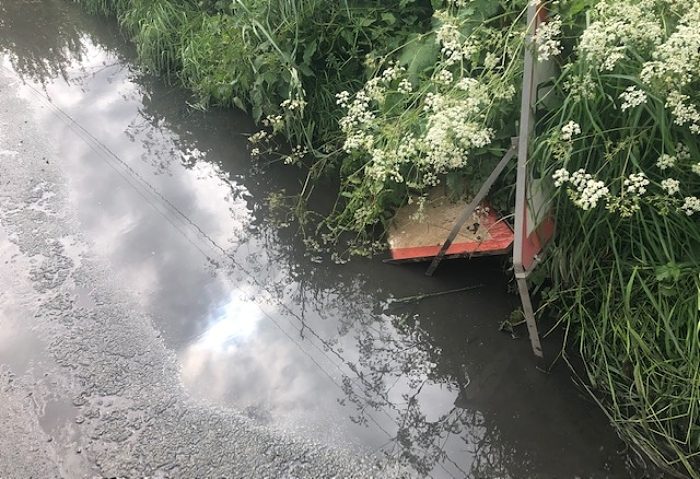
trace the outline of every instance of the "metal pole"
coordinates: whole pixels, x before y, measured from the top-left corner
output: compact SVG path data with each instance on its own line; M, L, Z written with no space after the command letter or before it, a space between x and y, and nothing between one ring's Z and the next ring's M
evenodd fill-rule
M442 246L438 254L434 258L425 274L431 277L444 257L447 251L464 225L472 215L476 208L486 196L498 177L505 167L515 155L516 152L517 138L512 138L512 145L501 160L496 166L490 175L482 185L477 194L462 212L456 221L446 240Z
M526 278L516 276L516 279L523 309L532 349L534 354L539 358L543 358L544 357L539 335L538 329L532 305Z
M538 358L543 358L543 353L536 321L527 282L530 271L526 270L523 264L523 242L527 238L526 225L526 212L528 172L527 167L530 136L533 130L534 117L533 108L533 86L535 74L535 61L532 49L533 37L536 27L537 18L542 5L539 0L529 4L527 19L528 24L525 42L525 52L521 110L516 184L515 227L515 239L513 253L514 270L524 315L533 352Z

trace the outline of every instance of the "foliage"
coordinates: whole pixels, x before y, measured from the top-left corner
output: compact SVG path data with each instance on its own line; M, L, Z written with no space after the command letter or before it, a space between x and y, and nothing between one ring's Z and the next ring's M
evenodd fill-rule
M700 173L697 118L700 78L700 35L697 31L700 7L698 1L649 0L604 1L588 12L588 22L576 14L568 17L569 28L581 39L564 66L556 86L563 103L549 110L540 123L534 156L541 174L552 177L560 191L556 203L558 234L548 264L555 286L550 298L550 309L558 310L583 359L589 383L626 439L660 464L679 474L697 478L700 464L700 212Z
M525 1L496 2L484 0L467 2L450 0L446 2L433 2L438 9L433 12L430 30L413 34L404 44L372 62L375 71L364 84L352 90L341 90L332 100L343 109L344 114L337 122L338 138L316 142L322 147L315 153L306 186L302 192L302 203L308 199L322 176L331 172L338 176L340 191L338 201L318 227L324 242L336 244L343 235L351 233L350 243L354 252L366 252L362 245L370 244L376 233L381 234L396 209L408 200L424 204L428 189L444 184L457 198L472 189L509 146L516 127L517 86L522 76ZM256 154L270 136L263 131L252 138ZM286 163L299 163L302 155L297 151L285 157ZM279 131L273 117L268 124L274 133Z

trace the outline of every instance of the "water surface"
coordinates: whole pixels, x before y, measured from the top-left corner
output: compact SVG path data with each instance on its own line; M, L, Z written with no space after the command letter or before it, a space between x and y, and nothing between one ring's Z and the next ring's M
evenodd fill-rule
M389 266L377 260L356 259L344 266L310 256L293 226L283 226L268 215L267 200L271 193L296 190L302 179L298 170L278 164L257 163L249 157L246 136L256 130L246 113L234 111L197 111L188 92L138 69L133 48L109 20L90 16L62 0L0 0L0 48L3 68L13 71L24 97L43 104L40 122L61 150L60 161L84 235L146 309L165 340L179 358L181 380L191 395L206 404L234 408L255 420L342 447L398 458L421 476L491 478L628 477L617 439L601 414L573 385L564 366L547 375L536 369L524 329L517 340L497 329L518 304L501 261L486 259L445 263L433 279L423 276L425 265ZM397 298L480 285L471 291L418 301L394 302ZM0 362L26 367L25 348L3 347ZM21 341L33 347L31 335L19 328L0 331L0 345ZM12 316L13 302L0 304L1 313Z

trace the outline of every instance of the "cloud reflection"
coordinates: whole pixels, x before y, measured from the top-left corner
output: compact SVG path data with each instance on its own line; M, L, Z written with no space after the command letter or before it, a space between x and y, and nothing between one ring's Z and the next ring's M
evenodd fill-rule
M79 42L74 54L52 52L52 38L32 46L35 57L29 64L18 61L27 49L15 41L0 42L0 47L14 54L14 66L31 78L41 72L44 92L115 152L162 196L158 198L129 184L133 178L115 171L49 114L43 119L65 152L62 168L71 183L72 199L86 236L131 290L136 290L170 347L178 351L184 385L194 394L219 404L250 410L276 424L291 418L325 432L334 442L351 441L383 450L426 475L449 477L532 477L536 472L552 478L564 469L588 477L598 453L598 431L583 414L565 411L581 403L561 392L562 381L548 383L530 369L528 343L519 349L496 331L497 322L510 312L511 297L504 293L502 271L476 266L442 269L440 277L428 281L418 269L388 267L378 263L355 261L345 267L311 264L297 238L269 222L262 205L269 192L299 187L289 168L252 172L241 133L251 126L243 116L228 112L194 113L183 108L188 94L134 73L126 62L105 70L128 47L103 48L119 37L107 30L90 35L67 35ZM388 297L449 289L479 282L489 286L479 293L407 306L402 314L383 314L374 308ZM209 241L223 245L239 264L233 267ZM93 21L76 14L71 28L79 32ZM561 467L549 460L575 450L577 454ZM188 225L166 205L166 199L193 222ZM203 259L201 252L218 257L216 267ZM13 36L22 33L20 26L4 30ZM57 68L44 68L43 62L56 62Z
M207 329L187 348L194 351L205 350L214 353L232 353L239 346L249 340L256 332L263 314L255 302L250 299L250 292L239 289L231 293L228 301L216 309L208 320ZM189 354L185 353L185 358Z

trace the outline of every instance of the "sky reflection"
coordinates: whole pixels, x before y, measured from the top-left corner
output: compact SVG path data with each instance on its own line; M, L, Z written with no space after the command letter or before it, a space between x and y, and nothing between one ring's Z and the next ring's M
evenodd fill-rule
M255 130L249 119L239 112L199 112L187 108L188 94L140 72L133 65L133 49L104 21L86 16L68 3L49 0L40 7L0 0L7 16L0 30L0 52L26 84L25 95L36 100L36 89L90 133L86 138L46 107L36 113L63 153L59 159L71 192L71 199L86 237L126 289L136 295L180 361L182 382L192 395L212 404L236 408L258 421L297 430L328 442L384 452L422 474L437 477L570 477L609 477L605 467L616 444L603 420L577 395L564 375L545 376L534 369L527 341L514 341L497 331L497 325L510 314L516 299L507 293L502 267L496 262L447 263L435 279L425 279L421 266L392 267L377 261L356 260L345 266L312 263L293 228L284 229L270 219L265 204L270 193L298 188L300 173L281 165L266 167L250 163L245 134ZM390 298L447 290L480 283L485 288L436 300L410 302L389 311L381 307ZM15 6L55 12L42 18L48 33L37 40L26 36Z

